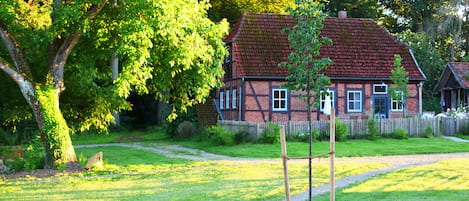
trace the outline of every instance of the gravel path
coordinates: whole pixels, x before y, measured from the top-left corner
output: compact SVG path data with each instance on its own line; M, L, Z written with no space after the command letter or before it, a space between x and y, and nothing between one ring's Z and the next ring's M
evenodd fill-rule
M465 152L463 153L432 154L407 155L389 156L356 157L344 158L337 158L336 161L351 162L375 162L390 163L391 166L357 175L346 177L339 180L335 182L335 188L338 189L346 187L354 183L362 182L376 175L391 172L396 170L414 166L418 166L433 163L444 160L459 158L469 158L469 152ZM330 184L326 184L312 189L312 195L315 196L320 195L325 193L329 193L330 189ZM308 200L309 196L309 192L308 191L301 194L292 196L291 199L293 201L301 201ZM449 139L457 142L468 143L469 140L467 140L451 136L443 136L443 138Z
M414 166L418 166L432 163L444 160L459 158L469 158L469 153L465 152L465 153L430 154L414 155L385 156L361 157L339 158L336 159L337 162L379 162L392 164L384 168L367 172L362 174L346 177L336 181L335 185L336 189L343 188L354 183L365 181L371 177L381 174L391 172L396 170ZM328 193L330 189L330 185L326 184L312 189L313 196L322 195L320 194ZM292 196L291 201L300 201L307 200L309 196L309 192L304 192L304 193L297 195Z
M110 144L102 144L80 145L76 145L73 147L78 148L93 147L114 146L125 147L153 152L164 156L170 158L177 158L196 161L221 160L243 160L238 158L220 155L210 153L200 150L188 148L178 145L167 145L155 143L112 143Z

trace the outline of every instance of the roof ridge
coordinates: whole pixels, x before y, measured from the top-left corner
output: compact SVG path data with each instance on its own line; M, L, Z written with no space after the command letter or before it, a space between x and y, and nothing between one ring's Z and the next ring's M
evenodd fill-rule
M245 17L247 13L248 12L243 13L236 23L232 30L228 36L225 40L225 42L227 42L234 41L238 36L241 30L244 26L244 24L246 17Z

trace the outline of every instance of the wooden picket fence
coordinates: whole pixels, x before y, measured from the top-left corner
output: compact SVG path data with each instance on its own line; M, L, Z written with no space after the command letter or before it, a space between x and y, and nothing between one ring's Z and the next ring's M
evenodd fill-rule
M432 128L434 136L439 136L443 135L448 136L452 136L458 133L469 132L469 119L447 118L422 119L420 118L401 118L399 119L377 119L376 122L381 135L389 135L393 133L396 128L401 128L407 130L409 136L413 137L424 136L426 128ZM243 131L248 132L250 136L257 139L265 130L269 125L269 123L258 122L232 121L226 120L219 122L219 125L223 126L229 130L232 130L236 132ZM349 135L354 138L359 137L362 135L367 135L368 131L368 120L364 119L356 119L352 120L341 120L349 126ZM286 122L274 122L277 124L284 125L287 135L293 135L301 133L308 133L308 121L288 121ZM329 128L329 121L323 120L313 121L311 125L314 130L318 130L321 132L328 132Z

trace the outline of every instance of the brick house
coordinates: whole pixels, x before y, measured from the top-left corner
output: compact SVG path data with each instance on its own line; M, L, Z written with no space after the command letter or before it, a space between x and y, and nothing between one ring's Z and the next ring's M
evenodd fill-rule
M425 76L419 67L409 47L395 39L392 35L374 21L370 19L347 18L346 14L339 17L327 17L324 22L324 27L321 34L333 40L332 46L323 45L321 49L321 57L329 57L334 62L323 72L331 78L333 84L326 89L332 91L333 103L338 117L345 119L353 119L368 118L370 114L378 118L387 118L402 117L402 101L392 99L388 92L388 88L394 61L394 54L400 54L402 58L402 63L409 75L409 83L410 95L407 99L406 115L416 115L422 113L422 86ZM305 104L299 97L299 93L281 87L287 75L287 69L278 67L278 62L287 61L291 51L286 34L281 33L282 28L292 28L297 23L290 16L275 14L244 13L225 40L231 55L226 59L223 67L225 74L223 81L225 85L217 90L216 105L221 117L225 120L252 121L260 122L271 121L275 122L284 121L305 121L307 115ZM326 118L322 113L324 97L320 98L321 106L313 109L313 118L322 119ZM375 113L370 113L373 108Z
M440 92L441 99L440 104L441 102L442 111L446 111L451 108L455 109L459 107L467 107L469 102L469 80L464 76L469 75L469 62L449 62L446 66L442 73L438 82L435 86L435 90Z

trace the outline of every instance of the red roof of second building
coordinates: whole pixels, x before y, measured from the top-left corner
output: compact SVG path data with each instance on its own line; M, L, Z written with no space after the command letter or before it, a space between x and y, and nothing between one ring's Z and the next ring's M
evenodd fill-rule
M402 64L408 73L410 79L425 80L424 75L414 60L406 45L398 41L388 32L371 19L326 17L324 21L324 27L321 31L321 35L329 38L333 41L333 45L323 45L320 51L322 57L329 57L334 62L324 72L328 77L339 79L354 79L379 78L388 79L391 75L391 71L393 67L395 54L400 54L402 58ZM242 76L287 76L287 69L278 67L278 63L288 60L288 56L291 51L286 34L281 33L281 29L293 27L297 22L289 16L276 14L244 13L225 41L232 42L232 49L233 59L236 64L237 75Z
M462 88L468 89L469 87L469 80L467 80L465 76L468 75L469 75L469 62L450 62L449 68L450 67L458 82L460 83Z

